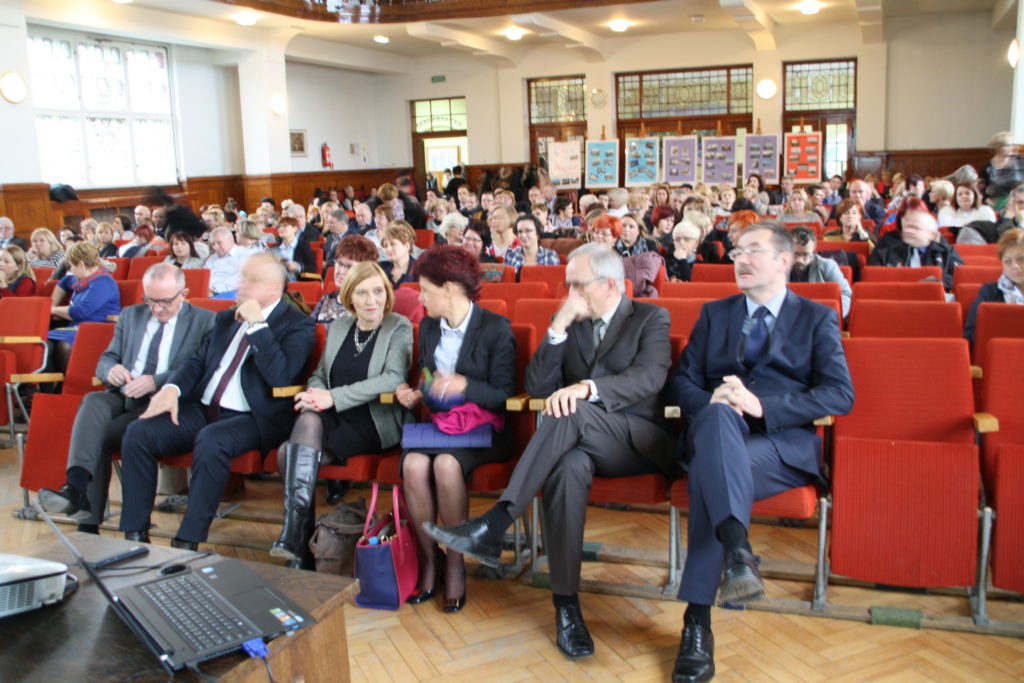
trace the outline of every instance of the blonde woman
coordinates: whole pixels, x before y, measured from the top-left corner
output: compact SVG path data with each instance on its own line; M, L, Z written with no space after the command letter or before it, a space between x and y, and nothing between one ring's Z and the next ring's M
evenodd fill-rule
M795 189L790 194L789 201L786 205L783 213L778 220L783 223L798 222L816 222L821 224L822 220L819 214L810 209L808 196L803 189Z
M31 247L26 255L29 261L29 267L48 267L57 268L64 261L65 253L53 232L46 228L38 228L31 233Z
M15 245L10 245L0 251L0 297L23 296L34 296L36 287L35 275L27 260L25 253L21 248Z

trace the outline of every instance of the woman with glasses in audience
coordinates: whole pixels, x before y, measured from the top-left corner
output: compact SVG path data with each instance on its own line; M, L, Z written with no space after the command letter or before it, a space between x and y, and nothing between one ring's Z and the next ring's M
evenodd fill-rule
M117 257L118 251L118 246L114 243L115 235L112 225L106 221L98 223L96 230L96 245L99 251L100 257L105 259Z
M668 280L674 282L687 282L691 280L693 264L697 262L697 251L701 241L701 228L684 218L673 230L673 250L665 254L665 266Z
M381 263L382 267L387 275L392 286L396 288L407 282L413 281L413 270L416 260L412 255L416 238L415 231L409 223L403 220L396 220L389 224L381 233L381 244L387 261Z
M1012 228L1002 234L997 243L996 249L1002 265L1003 271L997 281L984 284L980 289L974 302L970 308L964 327L964 337L973 345L978 309L981 303L990 302L998 302L1019 305L1024 305L1024 229Z
M631 255L622 256L625 278L632 282L634 297L657 297L658 293L653 284L664 264L662 256L656 251L647 251ZM629 217L618 218L610 214L603 214L593 221L589 235L591 242L598 244L611 251L615 251L617 243L623 233L623 221Z
M333 283L335 290L323 295L312 311L311 316L317 323L328 324L348 312L341 295L344 281L351 270L357 263L366 262L376 262L378 254L376 246L368 239L359 235L346 235L340 240L336 249L333 276Z
M36 289L35 273L29 265L24 251L16 245L10 245L0 251L0 297L34 296Z
M70 273L59 280L53 291L51 314L56 320L72 322L71 326L50 330L48 338L55 343L55 360L58 373L66 369L71 347L75 339L78 324L85 322L107 322L110 315L120 315L120 294L118 286L108 270L104 268L97 249L90 243L82 241L72 244L66 255ZM66 306L63 301L70 292L70 301Z
M560 260L558 254L552 250L540 246L539 239L543 226L536 216L524 213L517 216L515 227L516 233L520 246L506 252L505 265L515 267L518 282L522 266L547 265L560 265Z
M614 249L622 256L632 256L645 252L657 252L658 248L656 243L651 239L645 236L641 221L634 216L627 214L621 218L621 234L615 242ZM666 206L664 203L658 206Z
M307 548L315 513L314 491L320 464L343 464L353 455L380 453L400 442L408 414L399 404L383 404L379 399L381 393L393 392L406 382L412 356L413 333L411 323L403 316L393 313L394 295L384 271L374 262L355 263L344 279L339 295L350 315L343 315L330 323L324 352L305 390L295 396L295 409L299 414L288 440L278 449L277 460L284 484L284 513L281 534L271 547L270 555L288 560L289 566L299 567Z
M65 253L53 232L46 228L38 228L31 233L31 247L26 255L31 267L49 267L58 268L65 259Z
M505 402L515 391L515 339L508 319L477 306L482 284L477 260L465 250L448 245L434 245L418 259L415 272L421 287L420 297L429 315L420 323L419 360L422 376L419 388L401 384L395 398L408 410L422 402L435 414L444 413L453 418L455 411L481 425L491 424L492 447L413 447L406 443L401 463L403 487L412 523L417 535L420 563L418 588L407 601L416 604L432 599L443 574L444 594L443 610L447 613L459 612L466 603L465 568L462 555L449 550L445 556L422 527L423 522L440 520L446 526L458 524L468 518L468 493L466 484L475 468L487 463L503 462L514 456L511 433L504 425Z
M195 269L203 267L203 259L200 258L195 246L194 238L191 234L184 232L176 232L171 235L169 239L171 250L165 261L182 269Z

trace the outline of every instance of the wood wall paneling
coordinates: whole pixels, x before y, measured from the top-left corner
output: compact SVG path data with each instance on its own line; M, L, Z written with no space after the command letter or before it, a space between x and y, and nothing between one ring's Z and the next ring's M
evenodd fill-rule
M952 173L964 164L970 164L980 173L990 160L992 152L987 148L961 148L955 149L866 151L854 153L854 176L861 177L870 172L877 176L881 170L886 169L906 174L918 173L924 176L943 177Z
M33 229L51 226L53 221L51 203L49 197L49 185L44 183L23 183L21 184L8 184L0 186L0 215L7 216L14 222L16 234L28 238Z
M188 178L183 184L187 192L195 196L196 210L205 205L214 204L224 205L229 198L233 198L244 207L244 185L242 175L226 175Z

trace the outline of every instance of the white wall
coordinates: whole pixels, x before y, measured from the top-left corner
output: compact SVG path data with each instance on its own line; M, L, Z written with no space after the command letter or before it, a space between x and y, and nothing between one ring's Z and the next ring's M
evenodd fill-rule
M912 16L889 19L886 30L889 48L887 132L885 144L888 149L934 149L985 146L992 133L1009 129L1012 94L1012 72L1005 56L1014 33L1010 31L992 31L991 13L986 11L935 15L926 22Z
M335 168L341 170L376 168L380 165L378 150L380 140L391 136L386 128L379 128L377 121L378 102L375 94L378 78L366 73L286 61L289 129L307 130L307 157L291 157L291 167L294 172L322 170L320 148L325 141L330 147ZM408 120L408 105L404 111ZM355 152L350 151L355 144Z
M244 158L241 127L239 89L237 68L233 66L220 66L214 63L215 54L210 50L175 45L171 50L178 105L178 128L182 151L181 172L186 177L195 177L240 174L244 172Z

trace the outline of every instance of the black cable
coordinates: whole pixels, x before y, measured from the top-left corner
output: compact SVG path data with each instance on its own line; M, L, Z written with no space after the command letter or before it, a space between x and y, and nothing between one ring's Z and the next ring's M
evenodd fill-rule
M269 683L276 683L274 678L272 672L269 662L266 658L263 658L266 667L267 673L269 679Z

